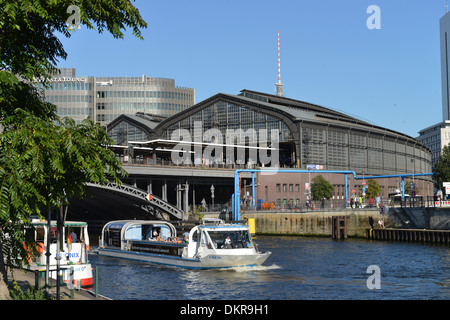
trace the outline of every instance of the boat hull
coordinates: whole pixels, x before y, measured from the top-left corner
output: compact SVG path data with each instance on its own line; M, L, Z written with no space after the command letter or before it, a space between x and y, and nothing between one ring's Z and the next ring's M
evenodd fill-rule
M152 263L190 269L213 269L228 268L246 266L255 266L263 264L271 254L270 252L247 255L207 255L203 257L191 259L182 257L148 253L128 251L103 248L98 248L98 255L125 259Z
M62 265L60 268L60 275L64 283L69 284L67 283L72 282L75 287L79 287L87 289L93 288L94 282L92 268L91 264L75 264L73 265ZM49 278L56 280L57 276L56 266L51 264L49 272ZM27 269L37 272L41 272L46 271L46 266L41 266L32 265Z

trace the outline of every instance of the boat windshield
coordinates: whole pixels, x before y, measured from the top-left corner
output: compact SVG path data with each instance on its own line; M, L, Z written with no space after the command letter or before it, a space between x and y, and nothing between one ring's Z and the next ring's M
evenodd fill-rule
M208 233L213 243L215 248L222 249L248 248L254 247L248 230L226 230L228 231L220 230L208 230Z

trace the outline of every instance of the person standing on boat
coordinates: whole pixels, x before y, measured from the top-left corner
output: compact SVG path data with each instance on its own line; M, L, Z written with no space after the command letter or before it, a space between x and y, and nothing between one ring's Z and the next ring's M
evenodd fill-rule
M230 238L230 236L227 236L224 243L225 244L225 248L232 248L232 242Z
M74 233L73 229L70 229L70 235L72 242L72 243L76 243L77 241L77 236L75 232Z

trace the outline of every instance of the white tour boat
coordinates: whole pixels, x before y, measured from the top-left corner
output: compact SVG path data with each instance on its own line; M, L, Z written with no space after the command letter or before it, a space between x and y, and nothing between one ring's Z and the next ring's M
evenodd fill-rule
M182 237L178 238L175 227L171 223L164 221L130 220L111 221L104 226L102 232L98 250L99 255L121 258L191 269L200 269L223 268L262 265L272 252L260 252L252 239L247 225L235 224L229 224L219 219L205 219L202 224L194 227Z
M60 275L66 284L71 280L75 286L80 286L84 288L93 288L93 276L92 267L88 260L89 243L88 226L86 222L67 221L64 223L63 234L60 238L62 244L59 251L60 257ZM48 221L36 219L32 219L31 228L25 228L26 236L31 236L35 241L39 255L29 261L30 265L28 269L36 271L45 271L47 268L47 258L46 253L50 252L49 267L49 278L57 279L57 226L56 221L51 221L49 230L48 225ZM50 231L50 243L48 243L48 234Z

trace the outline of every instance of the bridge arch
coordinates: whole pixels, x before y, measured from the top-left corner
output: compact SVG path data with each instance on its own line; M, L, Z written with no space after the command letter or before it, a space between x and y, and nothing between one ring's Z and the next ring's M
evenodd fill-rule
M114 183L110 183L103 185L92 183L84 183L90 195L82 199L76 198L70 199L69 214L70 219L79 219L89 221L97 221L97 222L121 219L150 219L173 220L187 220L188 214L167 202L157 197L152 195L149 201L148 193L143 190L125 184L119 185Z
M143 209L151 213L156 217L162 217L161 212L163 212L169 215L171 219L182 220L187 220L187 215L183 210L179 209L167 202L153 195L150 195L146 192L140 189L124 184L119 185L111 182L105 185L102 185L88 182L84 184L89 188L99 188L106 191L119 194L130 199L134 204L139 206Z

